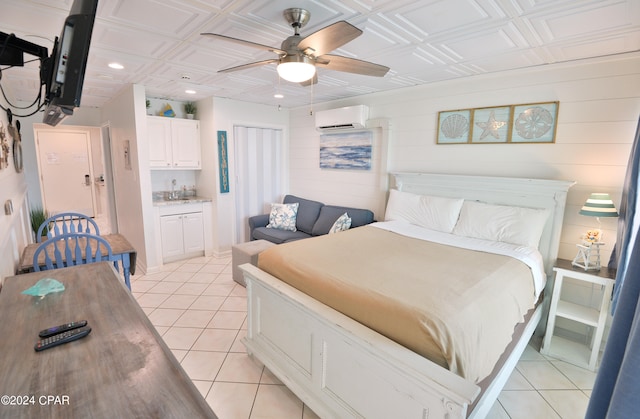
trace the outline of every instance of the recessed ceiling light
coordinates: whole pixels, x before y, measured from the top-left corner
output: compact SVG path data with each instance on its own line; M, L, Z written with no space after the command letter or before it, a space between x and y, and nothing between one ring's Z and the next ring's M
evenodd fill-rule
M108 66L113 69L117 69L119 70L124 68L125 67L121 64L114 62L110 63L109 62Z
M278 98L279 99L284 98L284 95L281 93L275 93L274 96L274 98Z
M196 94L196 91L194 90L189 89L184 91L186 92L184 93L191 94Z

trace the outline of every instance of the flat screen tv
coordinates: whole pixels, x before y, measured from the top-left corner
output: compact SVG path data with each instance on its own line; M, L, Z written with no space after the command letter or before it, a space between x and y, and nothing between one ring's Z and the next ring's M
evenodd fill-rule
M88 57L92 32L94 24L98 0L74 0L68 16L65 21L59 38L56 38L51 55L44 66L42 73L43 81L45 85L45 110L43 118L44 123L55 126L65 118L73 114L74 109L80 106L84 78Z

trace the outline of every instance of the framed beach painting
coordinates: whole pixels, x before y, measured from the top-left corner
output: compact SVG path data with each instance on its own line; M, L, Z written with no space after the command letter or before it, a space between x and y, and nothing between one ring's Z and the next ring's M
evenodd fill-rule
M372 162L372 155L373 135L372 131L359 131L355 132L347 132L324 134L320 136L320 169L366 170L370 170Z

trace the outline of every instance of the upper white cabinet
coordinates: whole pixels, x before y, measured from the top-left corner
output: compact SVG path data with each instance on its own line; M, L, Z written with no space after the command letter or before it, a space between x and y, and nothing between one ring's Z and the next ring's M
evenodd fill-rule
M201 169L201 146L199 126L199 121L195 120L181 119L176 119L164 117L147 116L147 128L148 132L150 167L160 169Z

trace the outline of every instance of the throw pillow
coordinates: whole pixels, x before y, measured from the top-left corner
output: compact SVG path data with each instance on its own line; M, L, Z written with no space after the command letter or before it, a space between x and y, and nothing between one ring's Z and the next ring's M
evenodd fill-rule
M348 230L351 226L352 219L350 218L346 212L338 218L334 223L329 231L328 235L329 234L337 233L338 232Z
M269 219L269 224L265 227L276 229L290 231L296 231L296 222L299 203L293 203L289 204L272 204Z

